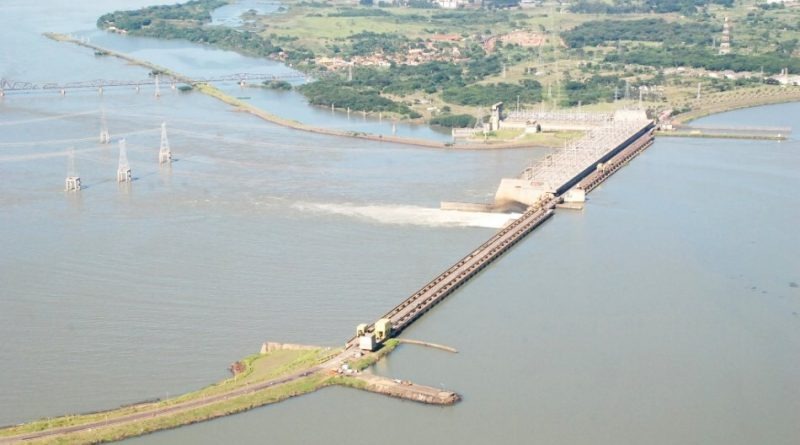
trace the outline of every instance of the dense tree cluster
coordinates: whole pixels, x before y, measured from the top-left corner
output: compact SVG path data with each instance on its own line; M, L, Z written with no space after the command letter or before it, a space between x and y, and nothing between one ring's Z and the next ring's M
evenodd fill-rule
M392 54L405 51L409 41L407 38L398 34L390 33L361 32L347 37L351 45L348 51L349 55L360 55L365 56L377 53Z
M392 14L386 10L375 8L343 8L335 12L327 14L328 17L362 17L385 16L391 16Z
M472 106L489 106L497 102L514 103L519 99L521 103L535 103L540 101L542 96L542 88L538 81L526 80L519 84L503 83L470 85L458 88L449 88L445 89L442 96L445 101L461 105Z
M624 86L624 82L615 76L606 76L596 75L584 81L568 80L564 83L564 90L566 97L562 99L562 105L571 106L575 106L579 104L588 104L602 102L608 102L613 100L617 91Z
M602 0L578 0L569 8L573 12L580 13L603 14L651 13L673 13L678 12L685 15L691 15L695 13L699 7L703 7L712 4L719 4L728 7L733 7L734 0L614 0L610 2Z
M200 26L211 21L211 11L226 4L225 0L193 0L186 3L150 7L128 11L118 11L101 16L97 22L99 27L106 29L112 26L126 30L131 34L166 39L185 39L193 42L209 44L250 54L264 57L280 52L281 48L273 44L271 40L256 33L220 26ZM313 58L314 54L300 49L292 53L293 60ZM187 21L195 21L196 25L187 25Z
M147 26L158 20L191 20L205 23L211 20L210 11L222 6L228 3L223 0L193 0L181 4L152 6L136 10L124 11L117 11L103 15L97 21L97 26L104 29L112 26L129 31L135 31Z
M617 62L658 67L673 67L686 66L717 71L727 70L759 72L762 68L766 74L774 74L787 67L790 72L800 72L800 58L788 57L781 53L768 53L756 55L745 55L737 54L719 55L707 48L695 47L696 48L681 47L666 49L662 48L642 47L626 51L621 54L610 54L604 59L609 62Z
M231 49L250 54L265 57L281 51L281 47L274 46L271 40L253 32L241 31L225 27L187 27L179 26L163 21L159 21L134 33L134 34L167 39L184 39L198 43L212 44L227 49Z
M352 86L340 79L324 79L308 84L302 85L297 89L307 97L310 104L324 106L334 106L340 108L348 108L354 111L383 112L393 112L415 118L421 116L412 110L408 106L381 96L379 91L372 88L360 86Z
M607 42L626 41L639 41L662 42L668 45L683 44L711 44L714 34L720 32L722 27L714 28L708 25L696 23L685 24L669 22L659 18L650 18L638 20L603 20L586 22L562 34L563 38L570 47L576 48L599 45Z
M433 117L429 122L432 125L437 125L449 128L467 128L474 127L477 121L476 117L466 114L443 114L438 116Z

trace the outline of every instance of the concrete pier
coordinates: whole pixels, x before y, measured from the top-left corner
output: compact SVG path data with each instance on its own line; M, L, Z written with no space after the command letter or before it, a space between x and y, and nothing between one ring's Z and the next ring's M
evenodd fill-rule
M350 385L372 392L387 395L393 397L422 403L438 405L451 405L456 403L461 400L461 396L454 392L428 386L420 385L404 380L388 378L371 374L365 374L364 373L343 378L358 380L364 385Z

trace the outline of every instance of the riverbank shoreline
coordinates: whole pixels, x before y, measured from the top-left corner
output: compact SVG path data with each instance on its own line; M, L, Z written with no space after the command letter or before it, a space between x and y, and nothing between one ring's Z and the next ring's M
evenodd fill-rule
M145 60L139 59L126 54L73 38L67 35L59 33L47 32L44 36L55 41L73 44L124 60L132 64L146 68L154 72L159 72L191 86L198 91L233 107L239 111L248 113L270 123L300 131L329 136L367 140L377 142L385 142L422 148L471 150L480 150L538 148L550 149L556 146L515 141L508 142L496 141L479 143L463 142L447 142L355 131L345 131L315 126L278 116L226 93L211 84L196 81L187 76ZM719 100L713 96L691 102L692 110L674 116L672 120L676 125L685 124L704 117L735 110L783 103L800 102L800 88L785 87L783 90L731 100ZM695 135L669 134L660 131L657 135L671 137L692 137ZM721 136L701 135L697 137L711 137L736 138ZM782 139L767 137L758 139L780 140Z
M246 112L268 122L285 127L301 131L329 136L351 138L380 142L384 142L426 148L472 150L510 149L525 148L554 148L543 145L535 145L523 142L488 142L479 144L458 142L444 142L391 135L385 135L354 131L344 131L308 125L298 121L278 116L226 93L210 84L196 81L187 76L145 60L138 59L126 54L76 39L64 34L47 32L42 35L55 41L74 44L124 60L132 64L146 68L152 71L162 73L184 83L192 86L198 91L234 107L240 111Z
M63 443L90 444L116 441L202 422L272 404L332 386L348 387L431 405L451 405L461 400L461 396L454 392L400 380L361 372L387 356L402 342L392 338L380 349L372 353L355 353L351 350L332 350L315 347L282 347L262 348L262 352L237 361L231 368L235 376L204 388L165 400L146 401L108 410L49 418L0 428L0 445L24 441L35 443ZM277 375L269 375L268 379L251 379L266 372L258 364L270 359L278 362ZM281 361L282 356L291 360Z

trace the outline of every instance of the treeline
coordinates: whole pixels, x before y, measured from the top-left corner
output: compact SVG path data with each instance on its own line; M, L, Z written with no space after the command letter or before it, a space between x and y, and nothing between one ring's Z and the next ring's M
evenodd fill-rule
M708 44L712 42L714 33L719 32L722 28L716 29L708 25L696 23L686 24L668 22L658 17L638 20L603 20L586 22L561 34L568 46L575 48L599 45L606 42L615 42L619 40L633 41L663 42L670 45L683 43L688 44Z
M597 14L621 14L644 13L672 13L677 12L687 15L691 15L697 12L697 8L706 6L710 4L718 4L727 7L733 7L734 0L616 0L609 2L602 0L578 0L570 6L570 11L578 13Z
M477 121L476 117L466 114L441 114L430 119L429 124L433 125L437 125L448 128L467 128L474 127Z
M250 31L244 31L222 26L202 26L211 21L211 11L226 4L225 0L193 0L186 3L161 6L155 6L129 11L118 11L101 16L96 23L101 28L106 29L112 26L127 30L130 34L165 39L184 39L197 43L208 44L256 56L265 57L281 52L282 48L274 44L272 40ZM315 54L302 48L295 48L288 56L290 61L295 62L314 58Z
M362 17L385 16L390 16L394 15L384 9L372 8L350 8L346 7L341 9L336 12L326 14L329 17Z
M596 75L584 81L568 80L564 83L564 92L566 96L561 98L561 106L576 106L579 104L589 104L603 102L609 102L614 100L616 93L625 83L616 76L606 76Z
M151 6L137 10L123 11L117 11L103 15L97 19L97 27L104 29L112 26L129 31L135 31L150 25L157 20L191 20L204 23L211 21L211 11L228 3L223 0L192 0L183 4Z
M415 66L409 65L400 65L385 69L360 67L354 71L352 85L374 88L384 93L402 96L421 91L429 94L433 94L442 89L454 86L462 86L466 83L463 78L463 67L453 63L435 61Z
M528 104L539 102L542 96L542 88L539 82L532 80L524 80L516 84L504 83L468 85L467 79L472 79L466 68L458 64L443 62L430 62L416 66L404 65L383 69L368 67L359 67L354 70L352 80L348 81L340 76L325 78L297 88L312 104L328 106L334 103L336 107L348 107L352 110L373 112L386 111L394 112L414 118L420 116L406 105L387 98L382 95L404 96L420 92L435 94L441 92L443 100L454 104L469 106L489 106L499 101Z
M224 49L234 50L256 56L266 57L281 51L280 47L274 45L271 40L253 32L241 31L226 27L190 27L178 26L165 22L157 22L148 27L134 32L132 34L165 39L184 39L194 42L214 45ZM306 54L304 58L313 57L313 54Z
M625 51L621 54L610 54L605 57L606 62L613 62L661 67L672 67L687 66L716 71L722 71L726 70L760 72L762 68L766 74L777 74L784 68L788 68L790 72L796 73L800 72L800 58L788 57L780 53L769 53L754 55L743 55L737 54L719 55L707 48L699 48L679 47L667 49L643 47Z
M349 55L357 55L366 56L381 52L385 54L392 54L405 51L409 41L406 37L398 34L388 33L361 32L347 37L350 43L350 47L348 51Z
M381 112L393 112L413 118L422 117L418 113L412 110L406 105L381 96L378 90L366 87L353 86L340 79L323 79L303 85L297 88L308 100L312 105L327 106L334 106L340 108L348 108L354 111Z
M541 101L542 95L542 88L539 82L532 80L525 80L518 84L503 83L470 85L463 87L455 87L444 89L442 96L443 100L450 103L467 106L488 106L501 101L507 104L517 103L518 99L521 103L528 104Z

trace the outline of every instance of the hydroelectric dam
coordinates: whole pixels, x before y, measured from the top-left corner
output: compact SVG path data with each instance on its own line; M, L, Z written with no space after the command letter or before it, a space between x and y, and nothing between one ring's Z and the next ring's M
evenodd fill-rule
M495 196L495 204L499 207L512 203L526 207L524 213L374 322L360 324L343 349L333 350L306 367L275 377L237 385L205 395L136 404L111 411L64 417L42 427L5 427L15 431L0 436L1 444L46 440L82 443L94 443L102 440L115 440L227 415L302 394L333 384L348 386L407 400L436 405L450 405L459 401L462 396L449 390L376 375L359 371L389 353L397 343L384 344L389 338L396 336L546 221L551 218L559 207L582 204L585 196L629 161L652 144L655 125L640 112L619 112L587 131L584 137L554 152L526 168L516 177L502 180Z
M487 209L523 205L527 207L522 215L389 311L374 323L358 325L356 335L347 342L346 347L373 351L385 340L400 333L433 307L447 297L530 233L554 215L556 208L561 205L582 205L586 195L630 160L653 143L655 124L640 110L621 110L589 127L584 137L550 154L523 170L518 177L503 179L496 193L494 203L482 205Z

